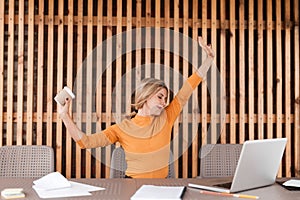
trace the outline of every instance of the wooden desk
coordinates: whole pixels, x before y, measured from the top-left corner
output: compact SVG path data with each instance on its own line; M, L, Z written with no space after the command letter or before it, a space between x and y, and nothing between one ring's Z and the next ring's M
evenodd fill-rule
M228 179L72 179L72 181L83 183L106 188L106 190L94 192L92 192L92 196L88 196L72 198L63 198L66 199L85 199L90 200L95 199L112 199L129 200L138 188L144 184L162 185L173 186L186 186L190 183L200 184L205 185L211 185L228 181ZM300 191L289 191L277 184L274 185L257 189L246 191L242 193L252 195L259 196L261 200L300 200ZM34 179L26 178L22 179L18 178L0 178L0 190L11 187L19 187L23 188L26 195L25 199L29 199L33 200L39 198L35 191L32 188L33 183ZM238 199L235 198L215 196L200 194L198 189L187 188L187 189L184 195L184 199L221 199Z

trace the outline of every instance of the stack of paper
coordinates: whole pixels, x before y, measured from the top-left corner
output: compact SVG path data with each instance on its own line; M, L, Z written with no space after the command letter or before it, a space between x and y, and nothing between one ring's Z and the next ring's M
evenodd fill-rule
M1 197L5 199L12 199L21 198L25 197L25 194L23 192L23 188L7 188L1 191Z
M58 172L53 172L33 182L34 183L33 188L36 191L40 198L56 198L67 197L84 196L88 196L92 194L89 192L103 190L106 188L97 187L85 184L69 181L63 176Z
M148 200L152 199L167 200L181 200L185 190L185 187L183 186L164 186L146 185L142 185L131 198L131 200Z

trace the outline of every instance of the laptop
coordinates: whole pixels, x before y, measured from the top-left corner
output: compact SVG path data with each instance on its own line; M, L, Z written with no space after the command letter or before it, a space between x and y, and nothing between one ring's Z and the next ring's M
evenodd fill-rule
M190 187L218 192L233 193L266 186L274 184L285 148L287 142L287 138L277 138L275 139L269 139L245 141L243 145L239 159L232 182L229 184L225 184L231 186L228 188L224 188L224 185L208 186L188 183L189 188Z

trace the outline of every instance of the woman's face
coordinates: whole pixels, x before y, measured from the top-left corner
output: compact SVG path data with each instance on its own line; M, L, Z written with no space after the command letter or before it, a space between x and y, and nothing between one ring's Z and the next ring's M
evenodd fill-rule
M150 115L156 116L160 115L162 111L166 105L167 99L167 90L165 88L161 88L155 93L151 96L149 98L144 105L147 110L148 108L148 112L150 113Z

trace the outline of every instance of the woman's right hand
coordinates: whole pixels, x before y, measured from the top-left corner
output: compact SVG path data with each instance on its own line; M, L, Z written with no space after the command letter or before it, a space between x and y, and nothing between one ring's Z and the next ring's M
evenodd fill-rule
M67 98L65 101L65 103L66 104L62 105L58 103L57 106L58 109L57 109L59 117L62 119L67 115L69 114L69 110L71 102L71 100Z

